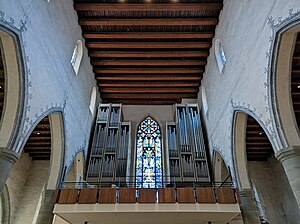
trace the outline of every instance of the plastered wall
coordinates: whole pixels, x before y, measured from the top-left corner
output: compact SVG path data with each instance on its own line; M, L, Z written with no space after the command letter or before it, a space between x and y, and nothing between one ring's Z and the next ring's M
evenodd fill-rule
M221 151L224 156L225 163L233 167L232 151L233 145L232 146L233 138L232 134L234 111L242 111L249 114L259 121L269 136L275 151L279 150L278 135L274 128L274 120L270 112L268 77L268 72L271 46L274 35L274 26L280 23L287 22L293 18L299 16L300 5L298 0L291 0L287 1L277 0L264 1L258 0L237 1L235 0L225 0L223 9L220 15L219 23L216 29L215 39L220 39L222 43L226 56L227 62L221 75L219 72L215 58L214 51L214 47L211 48L206 69L202 83L205 89L208 106L208 113L204 116L211 150L215 148ZM198 98L200 103L201 95L201 91Z
M83 41L81 29L78 23L77 15L74 9L72 0L57 1L35 0L26 1L20 0L0 0L0 22L6 27L14 29L19 33L25 66L26 86L25 93L26 97L25 108L25 122L22 131L21 141L25 142L30 133L39 120L50 112L59 111L63 112L65 143L65 164L68 165L79 149L87 149L93 117L89 110L90 97L92 89L96 84L86 47L83 50L83 59L77 75L75 73L70 62L74 47L79 39Z

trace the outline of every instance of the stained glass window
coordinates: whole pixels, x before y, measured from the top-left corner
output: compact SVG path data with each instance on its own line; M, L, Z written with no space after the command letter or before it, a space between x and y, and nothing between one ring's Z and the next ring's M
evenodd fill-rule
M150 117L148 117L142 121L138 128L137 137L137 142L136 165L136 181L137 187L141 188L156 188L162 186L162 161L161 154L162 156L161 141L161 131L158 123Z

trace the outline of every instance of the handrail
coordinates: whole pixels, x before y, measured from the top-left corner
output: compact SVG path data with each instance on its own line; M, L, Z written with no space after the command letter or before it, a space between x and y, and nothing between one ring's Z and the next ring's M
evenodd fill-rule
M229 174L222 183L219 187L219 188L223 186L223 185L229 178L230 177L232 176ZM231 183L233 183L232 181Z
M85 181L75 182L69 181L65 181L60 183L60 188L93 188L98 187L96 188L107 187L112 187L139 188L146 188L144 187L146 186L141 183L137 183L134 181L111 181L91 182ZM221 187L234 188L234 186L232 182L189 182L171 181L171 180L167 182L161 182L153 183L152 187L148 187L151 188L168 188L172 187L177 188L188 187L192 188L203 187L212 187L213 189L217 189Z

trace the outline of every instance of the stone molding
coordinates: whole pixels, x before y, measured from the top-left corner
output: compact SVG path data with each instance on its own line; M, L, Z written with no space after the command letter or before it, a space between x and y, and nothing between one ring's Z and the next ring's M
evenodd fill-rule
M300 156L300 146L289 146L291 147L284 148L275 153L275 157L281 162L283 162L288 159L292 158L296 156Z
M19 155L15 153L15 152L10 149L0 148L0 159L2 159L7 161L13 164L18 160L19 156Z

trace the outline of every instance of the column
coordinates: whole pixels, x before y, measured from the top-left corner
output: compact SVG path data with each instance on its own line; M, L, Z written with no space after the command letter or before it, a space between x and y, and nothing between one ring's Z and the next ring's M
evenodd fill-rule
M2 148L0 148L0 191L1 193L4 188L5 184L11 169L15 162L17 161L18 157L18 156L14 151Z
M254 197L253 191L250 189L243 189L245 190L240 190L240 197L241 205L240 203L243 219L244 223L247 224L261 224L257 208Z
M53 219L53 212L52 214L53 209L53 205L55 193L55 190L47 190L43 189L42 196L41 205L40 205L36 221L36 223L41 224L51 224Z
M275 153L276 158L281 162L284 169L292 190L294 194L296 200L298 204L298 207L300 207L300 146L290 146L292 147L285 148Z

